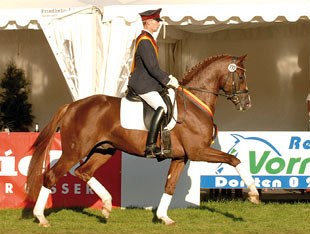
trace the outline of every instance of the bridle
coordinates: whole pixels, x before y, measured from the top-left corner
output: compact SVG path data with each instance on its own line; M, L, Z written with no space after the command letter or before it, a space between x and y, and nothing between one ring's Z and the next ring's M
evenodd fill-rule
M216 96L221 96L225 97L229 100L230 100L235 104L233 105L237 105L240 103L240 99L239 94L249 93L248 89L242 90L237 90L237 79L241 79L241 77L236 71L239 69L245 72L243 78L246 79L246 74L245 76L246 69L237 65L236 65L235 61L236 59L234 57L232 64L231 62L228 66L228 72L227 76L228 76L222 90L225 92L223 93L219 92L215 92L205 89L188 86L182 86L185 88L189 90L193 90L212 94ZM226 84L228 83L229 77L231 77L232 81L232 90L231 92L225 91Z
M239 94L249 93L248 89L242 90L237 90L237 79L245 79L246 81L246 74L245 76L246 69L242 68L243 67L237 66L234 62L228 65L228 69L231 75L232 79L232 92L230 93L226 92L225 89L226 84L229 78L227 79L223 89L227 98L227 99L231 100L234 104L234 105L238 105L240 102L240 98ZM238 69L242 70L244 75L242 77L236 72L237 70Z
M183 117L181 121L174 119L177 123L182 124L185 120L186 112L187 108L185 100L186 99L186 95L184 95L184 89L197 91L212 94L216 96L221 96L225 97L233 102L235 106L239 104L240 103L240 99L239 94L248 93L248 89L242 90L237 90L237 80L235 79L242 79L236 71L239 69L243 71L244 71L244 75L243 79L246 79L245 73L246 69L237 65L236 64L236 60L234 57L233 60L228 66L228 71L227 78L224 85L222 89L224 93L219 92L215 92L205 89L188 86L182 86L181 84L180 88L183 98L184 112ZM225 91L225 88L227 83L229 79L230 76L232 80L232 90L231 92ZM205 112L208 112L210 117L212 121L213 122L213 114L208 111ZM213 123L215 132L213 139L216 135L216 130L217 128L215 124ZM176 99L174 99L173 105L173 109L176 103ZM179 90L177 89L174 91L176 92Z

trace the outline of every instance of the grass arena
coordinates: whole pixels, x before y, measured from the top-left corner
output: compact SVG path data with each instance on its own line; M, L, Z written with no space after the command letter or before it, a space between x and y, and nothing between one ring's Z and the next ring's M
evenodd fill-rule
M176 224L172 226L167 226L162 224L156 220L155 211L151 209L129 208L125 209L115 208L109 219L107 220L103 218L99 209L81 208L71 208L49 209L46 211L46 215L52 225L48 228L39 227L30 210L14 209L4 209L0 210L0 233L29 233L33 234L38 233L172 233L265 233L277 233L286 234L309 233L310 229L309 221L310 205L308 201L292 201L288 202L270 201L262 201L260 205L255 205L247 201L239 200L229 200L210 201L202 202L200 206L196 208L188 208L184 209L178 208L169 210L169 215L176 220Z

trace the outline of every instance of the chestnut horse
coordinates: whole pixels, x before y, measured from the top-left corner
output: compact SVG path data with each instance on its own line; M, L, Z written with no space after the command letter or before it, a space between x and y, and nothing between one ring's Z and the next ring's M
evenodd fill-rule
M94 178L94 172L111 158L117 149L136 156L145 157L144 152L147 132L140 130L131 130L123 128L120 121L120 107L121 99L103 95L94 95L61 107L50 122L40 133L33 146L34 152L29 166L26 191L28 199L37 200L33 212L38 221L40 226L50 226L44 215L44 211L52 186L77 163L87 155L87 159L75 171L76 176L88 184L101 199L103 204L102 214L107 219L112 209L112 198L110 194L102 184ZM236 57L225 55L208 58L191 69L182 80L181 85L176 91L178 118L177 124L171 131L172 155L164 192L160 201L156 214L158 218L167 225L176 223L167 214L169 206L181 173L187 161L201 161L215 163L226 163L236 168L240 176L249 189L248 198L252 203L259 203L259 196L253 178L238 158L210 147L213 140L214 130L213 115L218 94L225 96L233 102L238 110L245 110L251 107L250 99L246 82L245 71L243 63L246 56ZM61 137L62 155L56 164L51 168L43 169L55 131L58 126L61 130Z

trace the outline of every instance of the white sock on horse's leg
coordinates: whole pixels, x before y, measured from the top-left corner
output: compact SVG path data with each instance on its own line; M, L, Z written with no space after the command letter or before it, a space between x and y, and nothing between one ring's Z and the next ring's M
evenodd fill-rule
M240 163L235 167L241 178L250 191L251 192L257 194L258 194L257 188L256 188L254 179L253 178L249 171L244 165L243 163Z
M96 178L92 177L87 183L91 188L101 199L103 203L102 212L103 216L107 219L108 219L112 210L112 197L110 193L108 191Z
M168 217L167 212L172 199L172 195L171 195L164 193L163 194L158 207L157 210L156 214L158 218L167 217Z
M96 194L101 198L103 202L107 200L112 200L112 197L110 193L106 189L96 178L92 177L91 179L87 181L87 183Z
M44 211L50 192L51 194L51 190L43 186L42 186L40 190L40 192L34 208L33 213L36 216L45 214L44 213Z

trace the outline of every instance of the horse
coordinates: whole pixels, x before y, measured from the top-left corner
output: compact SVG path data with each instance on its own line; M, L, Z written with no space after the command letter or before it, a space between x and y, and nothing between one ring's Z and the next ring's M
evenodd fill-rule
M44 215L44 211L52 186L77 163L87 156L86 160L75 170L75 175L90 186L93 191L98 195L103 205L102 214L107 220L112 210L112 197L108 190L94 177L94 172L109 160L117 150L139 157L145 157L144 153L147 131L126 129L121 126L120 119L120 108L121 98L98 94L61 106L51 120L40 133L33 144L33 154L29 166L26 184L27 199L36 201L33 211L34 216L39 220L39 226L49 227L48 221ZM238 111L246 110L252 107L245 74L244 62L246 55L238 57L227 55L219 55L207 58L188 71L180 83L180 87L175 90L176 104L178 112L177 123L171 131L172 154L168 160L171 160L164 191L156 211L157 218L166 225L176 224L168 215L168 210L180 175L188 160L215 163L225 163L234 167L249 190L248 195L249 202L257 204L261 201L252 176L247 168L239 159L234 156L211 147L214 136L215 125L213 119L217 97L223 96L232 101ZM43 170L43 166L46 162L46 156L49 151L54 134L60 126L62 155L54 166Z

